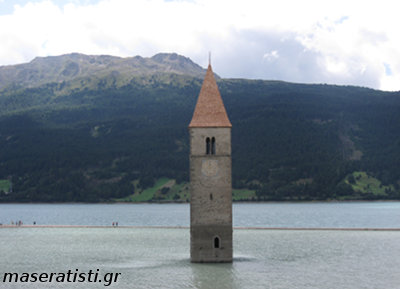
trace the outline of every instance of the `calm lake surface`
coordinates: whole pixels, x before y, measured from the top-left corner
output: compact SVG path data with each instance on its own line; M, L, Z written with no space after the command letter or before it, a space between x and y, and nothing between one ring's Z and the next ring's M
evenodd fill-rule
M108 225L117 220L120 225L147 226L140 228L124 227L84 228L4 228L0 228L0 279L5 272L47 272L65 272L78 269L80 273L99 270L100 276L110 273L122 273L117 282L106 287L104 282L88 283L4 283L0 280L0 288L214 288L400 288L400 231L336 231L282 230L254 229L259 227L315 228L400 228L400 202L354 202L350 203L265 204L234 204L234 226L249 229L234 229L234 262L230 264L191 264L189 260L189 228L173 228L165 226L189 226L189 206L185 204L111 204L65 204L35 205L6 204L0 205L0 223L8 224L12 221L20 220L29 225L34 221L42 225Z
M400 228L400 202L334 202L330 203L233 203L233 227L263 227L268 228L275 227L298 228ZM25 224L54 225L82 225L109 226L114 222L118 222L120 226L171 226L186 227L190 225L190 211L189 204L0 204L0 223L7 224L21 220Z

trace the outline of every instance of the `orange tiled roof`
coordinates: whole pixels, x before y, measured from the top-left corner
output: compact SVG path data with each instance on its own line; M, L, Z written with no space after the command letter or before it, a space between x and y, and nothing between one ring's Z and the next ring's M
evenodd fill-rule
M206 73L197 102L192 119L189 125L189 128L196 127L232 127L226 112L212 69L210 64Z

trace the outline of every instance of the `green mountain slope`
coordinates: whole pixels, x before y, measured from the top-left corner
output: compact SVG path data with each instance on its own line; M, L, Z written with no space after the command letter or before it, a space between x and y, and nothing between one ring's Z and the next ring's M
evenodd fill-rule
M161 178L175 179L177 184L188 181L188 136L187 127L192 115L204 73L203 69L186 58L175 54L160 54L148 59L138 57L125 59L105 56L71 55L38 59L30 63L14 67L0 67L0 179L12 185L12 192L0 192L0 201L100 201L125 198L137 191L133 199L139 199L138 191L151 187ZM400 199L398 166L400 159L400 93L391 93L356 87L296 84L281 82L232 79L219 79L218 84L233 126L232 136L234 188L256 190L251 199L268 200L363 199ZM384 188L379 194L357 190L357 186L348 181L356 172L371 177ZM14 70L31 76L3 77L5 72ZM78 63L79 70L68 64L72 60ZM33 72L39 60L41 72ZM133 65L134 60L145 63Z

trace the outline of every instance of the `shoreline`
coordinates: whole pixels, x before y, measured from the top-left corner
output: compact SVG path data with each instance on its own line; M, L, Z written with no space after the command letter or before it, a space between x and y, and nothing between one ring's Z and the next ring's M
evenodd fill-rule
M120 225L116 226L106 225L103 226L99 225L8 225L0 225L0 229L3 228L23 228L21 229L28 228L86 228L90 229L95 228L102 228L106 229L110 228L117 229L115 228L130 229L190 229L190 226L130 226ZM392 232L400 231L400 228L349 228L317 227L316 228L310 227L252 227L233 227L233 230L253 230L288 231L394 231Z
M25 204L34 205L58 205L62 204L69 205L77 205L86 204L94 205L99 204L103 205L124 204L155 204L159 205L168 204L190 204L190 202L175 202L171 201L165 202L160 201L140 202L129 202L112 201L108 202L0 202L0 205L21 205ZM379 200L333 200L315 200L301 201L297 200L279 201L244 201L246 200L238 201L233 201L232 204L302 204L325 203L357 203L355 202L363 203L386 202L400 202L398 199L391 200L385 199Z

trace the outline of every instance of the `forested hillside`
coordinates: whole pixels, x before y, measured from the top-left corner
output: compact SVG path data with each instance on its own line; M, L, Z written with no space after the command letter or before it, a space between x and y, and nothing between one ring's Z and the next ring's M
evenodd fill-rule
M87 201L92 202L125 199L155 185L160 178L173 180L182 189L188 180L188 127L200 88L204 70L189 59L175 54L160 54L150 58L114 58L107 56L73 55L43 58L22 66L0 67L0 202L14 202ZM234 188L255 190L251 200L315 200L338 199L400 199L400 93L391 93L356 87L296 84L283 82L233 79L219 79L218 83L228 114L233 125L232 136ZM161 196L170 189L163 186ZM186 201L177 194L175 200Z

